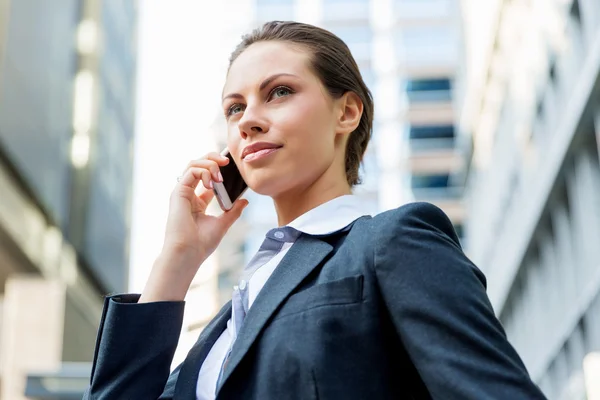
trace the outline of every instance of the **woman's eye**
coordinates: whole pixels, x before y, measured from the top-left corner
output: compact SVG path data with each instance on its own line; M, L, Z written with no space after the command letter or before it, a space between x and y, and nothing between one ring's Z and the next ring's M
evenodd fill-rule
M231 116L243 111L243 106L240 104L234 104L228 108L227 112L227 116Z
M271 93L271 98L274 99L281 97L287 96L291 94L292 94L292 90L290 88L283 86L282 86L275 88Z

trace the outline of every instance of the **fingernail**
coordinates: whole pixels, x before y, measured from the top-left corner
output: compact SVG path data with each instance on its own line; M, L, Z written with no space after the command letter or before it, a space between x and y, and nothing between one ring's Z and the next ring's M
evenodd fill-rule
M213 188L213 182L211 181L209 181L209 185L212 190Z
M223 182L223 177L220 171L219 170L218 177L219 181L222 182Z

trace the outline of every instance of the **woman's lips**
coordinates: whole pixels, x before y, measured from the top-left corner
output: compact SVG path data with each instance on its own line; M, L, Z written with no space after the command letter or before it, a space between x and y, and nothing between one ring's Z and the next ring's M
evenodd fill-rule
M274 148L269 148L256 151L249 154L245 156L243 160L246 162L250 162L258 160L264 158L280 149L282 147L272 147Z

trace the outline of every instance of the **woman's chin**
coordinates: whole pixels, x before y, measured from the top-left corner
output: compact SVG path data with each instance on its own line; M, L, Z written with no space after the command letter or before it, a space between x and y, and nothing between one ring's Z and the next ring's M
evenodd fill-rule
M274 176L270 177L264 176L259 177L253 177L247 182L250 189L254 192L260 195L268 196L272 198L276 197L283 192L287 190L290 184L289 180L283 179L278 179Z
M260 195L272 197L274 197L277 195L277 191L272 186L274 185L258 184L254 184L250 183L249 188L254 192Z

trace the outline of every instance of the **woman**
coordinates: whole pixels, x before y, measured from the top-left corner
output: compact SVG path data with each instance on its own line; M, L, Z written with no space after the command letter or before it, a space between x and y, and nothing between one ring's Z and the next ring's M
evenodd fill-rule
M172 193L164 246L141 296L125 295L107 297L98 337L88 399L474 399L543 399L497 321L485 292L485 277L464 255L450 221L441 210L427 203L410 204L372 218L364 215L350 189L358 182L358 168L372 132L373 100L346 45L331 33L313 26L290 22L271 22L245 37L233 54L223 92L223 110L228 126L228 147L249 188L274 200L279 226L268 234L264 245L245 271L245 278L234 290L232 298L205 329L183 363L169 376L169 369L181 329L185 295L195 274L248 203L239 199L231 210L215 218L204 213L213 196L212 185L222 179L218 170L229 161L215 152L190 163Z

